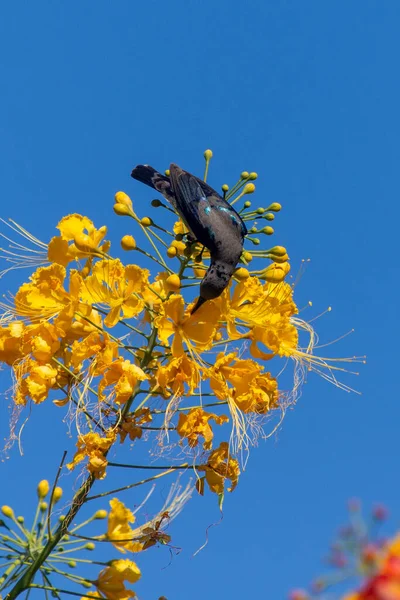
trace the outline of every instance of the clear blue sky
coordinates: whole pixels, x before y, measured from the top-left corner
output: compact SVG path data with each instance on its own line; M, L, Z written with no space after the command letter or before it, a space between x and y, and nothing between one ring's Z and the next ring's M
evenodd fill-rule
M202 173L202 151L210 147L215 152L209 182L217 186L246 169L259 172L258 197L262 204L278 200L284 207L277 223L276 242L287 246L295 270L303 257L312 260L296 291L299 305L311 300L317 313L332 305L334 311L316 323L324 343L354 328L356 333L326 351L339 355L368 354L368 363L353 382L363 395L350 395L311 375L296 408L290 411L278 435L255 448L238 488L226 501L223 524L211 530L209 546L194 559L191 554L203 543L205 526L219 517L214 497L196 499L170 528L176 545L184 549L168 569L160 570L170 561L167 550L156 550L139 559L144 578L135 588L141 599L152 600L163 594L170 600L240 598L284 599L290 587L305 585L319 570L319 561L337 526L346 518L345 503L349 495L389 504L394 528L400 523L400 488L398 484L400 407L398 390L399 286L398 282L400 90L398 73L400 6L397 0L352 2L344 1L182 1L38 2L6 2L0 9L1 80L0 111L0 192L2 216L13 217L46 241L63 214L83 211L99 225L108 223L116 240L127 228L112 212L113 195L119 188L131 193L137 204L153 197L128 177L133 166L144 161L164 170L172 160L188 170ZM1 503L11 504L20 512L28 512L29 493L41 477L53 478L60 456L52 451L63 430L54 423L60 414L42 405L26 427L22 459L15 447L8 462L1 464ZM6 401L0 404L1 434L7 436ZM19 280L20 275L0 280L1 294Z

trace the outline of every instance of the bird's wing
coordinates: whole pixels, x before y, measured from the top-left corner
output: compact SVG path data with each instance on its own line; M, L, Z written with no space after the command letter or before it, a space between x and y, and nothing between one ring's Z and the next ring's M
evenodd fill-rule
M239 215L211 188L207 186L207 191L203 190L202 182L189 173L172 164L170 168L171 180L173 192L176 199L176 208L197 239L212 252L218 251L224 246L237 243L242 244L246 229Z
M207 183L200 179L196 177L196 179L206 196L212 198L212 203L218 207L220 211L230 215L230 218L235 221L240 228L243 238L247 235L248 231L242 219L233 206L222 197L212 188Z

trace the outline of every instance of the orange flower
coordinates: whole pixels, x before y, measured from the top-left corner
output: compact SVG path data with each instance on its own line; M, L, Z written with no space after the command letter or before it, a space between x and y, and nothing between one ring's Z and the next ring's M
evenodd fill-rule
M220 416L215 414L206 412L202 408L198 407L190 410L187 414L180 413L177 429L177 433L183 438L187 438L190 447L196 447L198 444L198 439L200 435L204 438L203 449L208 450L212 448L213 432L209 422L210 420L214 420L216 424L220 425L229 421L229 418L225 415Z
M214 450L209 456L207 464L198 467L197 471L205 471L205 478L212 492L219 494L223 494L224 490L225 480L227 479L231 481L231 485L228 489L229 492L233 491L237 485L240 472L239 464L237 460L231 457L229 451L229 446L227 442L221 442L219 448ZM204 476L196 484L199 492L203 494Z
M138 382L149 378L140 367L136 366L128 360L124 360L123 358L119 358L111 363L106 370L98 386L98 394L101 401L106 399L105 391L107 387L113 386L108 396L109 402L112 398L116 404L120 405L125 403L132 395Z
M135 517L131 511L117 498L113 498L110 502L111 511L110 511L108 516L107 537L112 543L116 549L123 553L127 551L135 552L139 552L142 548L141 544L133 539L134 538L133 531L129 524L135 522Z
M278 403L277 381L268 373L263 373L263 367L258 363L250 359L243 359L237 360L236 352L227 354L221 353L217 357L215 364L208 372L210 379L210 384L217 398L224 400L231 398L238 408L245 413L254 412L259 414L263 414L276 407Z
M97 590L108 600L127 600L136 596L132 590L125 588L124 582L134 583L140 579L141 573L137 565L132 561L124 559L112 561L112 563L101 571L95 583Z
M107 327L113 327L117 324L121 317L121 313L124 318L131 318L136 316L144 309L144 302L142 296L148 284L149 270L141 268L135 265L130 265L124 266L119 259L98 261L94 266L92 274L85 279L85 286L82 292L82 299L91 304L96 303L106 305L111 309L104 322Z
M110 245L108 242L101 243L107 232L107 228L103 226L97 229L89 218L78 214L72 214L62 218L57 227L62 235L53 237L48 244L48 261L59 264L65 267L70 261L89 256L92 254L107 252Z
M163 394L167 397L172 391L175 396L188 395L192 394L199 384L200 380L198 367L195 362L188 358L186 353L178 357L174 357L165 365L158 365L157 371L155 376L157 384L161 389ZM185 392L185 383L188 388Z
M169 338L174 335L171 348L174 357L181 357L184 353L183 343L186 344L190 352L196 353L196 350L203 351L210 349L216 332L217 324L220 314L219 304L211 300L204 305L193 315L185 314L183 297L179 294L173 294L167 301L163 303L163 314L155 318L155 325L158 329L158 336L162 343L168 345Z
M102 437L97 433L89 433L78 437L77 445L78 450L75 454L72 462L67 464L68 469L72 470L87 457L89 460L87 468L90 473L94 474L96 479L103 479L106 474L107 461L105 454L116 440L116 433L110 429L104 433L106 433L106 437Z

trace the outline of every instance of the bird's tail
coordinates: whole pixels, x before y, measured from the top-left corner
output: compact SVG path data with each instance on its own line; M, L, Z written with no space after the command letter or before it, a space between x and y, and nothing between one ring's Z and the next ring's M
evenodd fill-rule
M163 175L150 166L148 165L138 165L131 171L131 177L161 192L161 188L167 183L170 184L170 180L167 176Z
M150 166L148 165L138 165L132 170L131 177L158 191L174 206L175 206L174 198L169 177L163 175Z

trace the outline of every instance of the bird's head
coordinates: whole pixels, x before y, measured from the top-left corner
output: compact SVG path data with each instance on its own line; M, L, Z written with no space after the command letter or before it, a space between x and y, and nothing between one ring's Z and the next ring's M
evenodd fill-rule
M200 295L196 304L191 314L195 312L208 300L214 299L220 296L229 283L230 278L233 270L228 265L216 264L212 263L207 272L200 285Z

